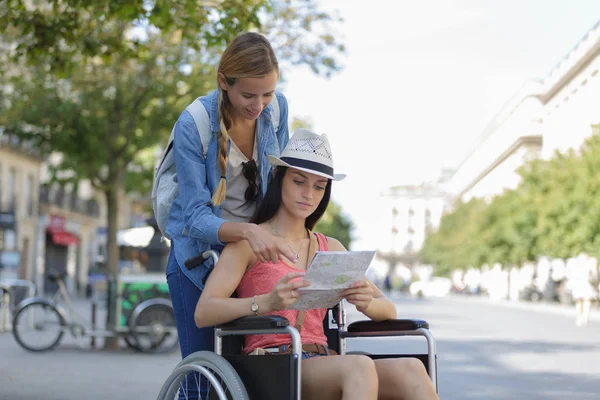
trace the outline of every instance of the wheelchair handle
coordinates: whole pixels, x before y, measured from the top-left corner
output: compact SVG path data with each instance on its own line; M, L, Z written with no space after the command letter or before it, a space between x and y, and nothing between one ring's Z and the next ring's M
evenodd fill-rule
M211 257L215 266L219 257L217 252L213 250L208 250L200 254L185 261L184 264L188 270L191 270L202 264Z

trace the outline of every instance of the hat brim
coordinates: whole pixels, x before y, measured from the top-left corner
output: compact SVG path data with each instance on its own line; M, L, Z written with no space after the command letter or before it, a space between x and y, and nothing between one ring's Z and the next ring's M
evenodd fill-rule
M334 174L333 176L322 172L309 169L292 165L287 163L283 161L279 158L271 155L267 155L270 164L274 167L281 166L295 169L323 177L337 181L340 181L346 178L346 174Z

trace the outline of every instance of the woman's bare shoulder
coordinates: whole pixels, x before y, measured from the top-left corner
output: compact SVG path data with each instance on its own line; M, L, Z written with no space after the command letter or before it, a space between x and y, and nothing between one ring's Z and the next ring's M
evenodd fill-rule
M240 260L242 260L248 264L246 265L251 265L256 261L256 257L251 247L249 242L246 240L240 240L242 241L228 243L224 248L222 256L233 256Z
M340 241L335 238L331 237L326 237L327 239L328 246L330 251L347 251L347 250Z

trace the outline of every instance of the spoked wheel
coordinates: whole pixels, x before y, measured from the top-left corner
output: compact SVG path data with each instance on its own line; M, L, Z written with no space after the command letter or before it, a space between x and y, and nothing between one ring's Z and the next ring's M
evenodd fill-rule
M161 353L173 351L178 345L178 339L174 313L171 307L165 304L152 304L142 309L130 322L130 336L129 340L133 348L137 349L144 352Z
M131 334L129 335L123 337L123 338L128 348L130 348L134 350L140 351L140 350L135 339Z
M55 348L60 342L64 333L66 322L54 306L41 302L33 302L18 310L13 319L13 335L15 339L21 346L27 350L35 352L49 351Z
M179 398L185 399L198 397L201 382L204 390L209 390L211 394L211 398L217 398L220 400L248 400L249 397L241 379L229 362L219 355L213 352L207 351L200 351L192 354L182 360L169 377L161 389L158 400L175 400Z

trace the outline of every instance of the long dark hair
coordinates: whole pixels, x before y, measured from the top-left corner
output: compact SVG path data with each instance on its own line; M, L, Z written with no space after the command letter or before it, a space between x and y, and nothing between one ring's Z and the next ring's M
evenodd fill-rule
M260 224L270 220L276 215L282 203L282 189L283 179L288 169L288 167L275 167L274 175L268 183L266 194L260 203L250 221L251 223ZM328 179L324 194L322 199L315 211L305 219L305 227L311 231L325 212L329 204L331 193L332 180Z

